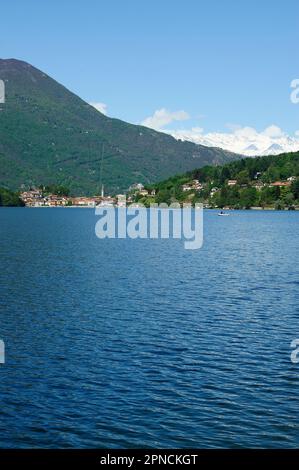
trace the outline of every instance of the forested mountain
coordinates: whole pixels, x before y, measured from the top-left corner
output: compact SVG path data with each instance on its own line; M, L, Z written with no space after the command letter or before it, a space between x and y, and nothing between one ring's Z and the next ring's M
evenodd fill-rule
M12 189L19 189L22 185L59 184L69 187L73 194L91 194L98 193L100 189L100 166L102 150L104 144L103 163L103 181L108 192L125 190L133 182L152 183L174 174L190 170L208 164L220 164L239 157L234 154L220 149L201 146L190 142L177 141L173 137L142 126L134 125L105 116L44 73L27 63L17 60L0 60L0 79L4 80L6 91L6 103L0 105L0 185Z
M181 175L177 175L148 188L155 191L155 201L150 197L141 197L137 194L135 199L148 205L152 202L163 202L170 203L175 201L196 203L201 202L210 207L217 207L248 208L253 206L268 207L274 207L278 209L299 207L299 152L287 153L275 156L268 156L253 158L246 158L221 166L206 166Z

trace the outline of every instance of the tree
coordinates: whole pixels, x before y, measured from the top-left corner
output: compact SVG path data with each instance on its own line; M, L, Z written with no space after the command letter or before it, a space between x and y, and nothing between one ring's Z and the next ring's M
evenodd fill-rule
M170 191L165 189L166 190L160 190L157 195L156 200L156 201L158 204L163 203L165 203L169 205L171 202L171 196L172 196Z
M243 170L238 173L236 178L238 182L239 185L248 184L249 182L249 173L247 169L245 170Z
M294 201L294 196L292 192L288 192L284 197L284 200L285 204L289 207L293 205Z
M231 178L231 174L230 169L226 166L224 166L221 171L220 178L221 183L222 183L226 182L224 181Z
M299 198L299 179L297 179L292 183L291 188L291 190L293 193L295 199L298 200Z
M13 207L24 206L23 202L20 198L18 193L2 188L0 188L0 206L9 206Z
M251 207L256 205L257 203L258 198L257 191L255 188L250 187L240 191L240 205L245 208L248 209Z

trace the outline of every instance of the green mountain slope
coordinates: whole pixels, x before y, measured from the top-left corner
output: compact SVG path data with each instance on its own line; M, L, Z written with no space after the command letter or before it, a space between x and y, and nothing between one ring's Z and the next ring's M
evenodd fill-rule
M219 207L248 208L254 206L265 207L288 208L299 207L299 152L269 156L241 159L222 166L206 166L181 175L177 175L162 181L150 187L156 189L155 201L151 197L145 198L137 196L137 200L147 205L152 202L165 202L168 204L175 201L196 203L201 202L210 207ZM192 189L195 179L198 183L199 189Z
M152 183L177 173L186 171L209 164L221 164L240 157L220 149L203 147L187 142L177 141L172 137L141 126L132 125L119 120L110 118L102 114L44 73L24 62L11 59L0 61L0 79L4 80L6 88L6 103L0 106L0 186L16 190L22 185L61 184L69 187L74 194L93 194L99 191L101 150L104 143L103 181L108 191L116 191L125 189L134 182Z

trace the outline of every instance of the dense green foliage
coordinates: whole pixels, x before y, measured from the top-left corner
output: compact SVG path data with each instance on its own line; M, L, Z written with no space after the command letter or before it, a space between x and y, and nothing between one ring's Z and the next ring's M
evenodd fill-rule
M53 185L62 185L70 188L72 194L81 194L92 195L100 192L100 173L102 149L104 144L103 161L103 181L107 192L117 192L127 189L133 182L152 183L178 172L184 172L203 165L224 163L239 157L227 151L199 146L189 142L176 141L173 137L150 129L107 117L99 112L45 74L24 62L13 60L0 60L0 78L6 82L6 103L0 106L0 185L15 190L22 186Z
M0 188L0 206L12 206L10 207L24 206L24 204L20 198L19 197L19 193L15 192L2 188Z
M280 180L284 180L291 176L299 176L299 152L295 153L287 153L274 156L268 156L253 158L245 158L225 165L220 167L214 167L208 166L202 169L197 169L191 174L202 181L209 181L213 180L215 184L222 184L228 179L237 179L239 184L246 184L249 180L254 180L257 173L261 173L260 178L263 182L268 183Z
M69 196L70 192L70 189L65 186L60 185L56 185L52 184L54 185L48 185L44 186L40 185L39 188L42 192L44 196L50 194L54 194L60 196Z
M176 200L182 202L202 202L207 204L211 207L222 207L247 208L255 206L265 207L270 206L278 208L292 207L299 204L299 152L282 154L277 156L269 156L254 158L246 158L221 166L206 166L182 175L176 175L153 186L156 190L155 202L163 202L170 203ZM204 185L201 191L192 190L184 192L181 187L194 179L198 180ZM270 186L274 181L285 181L292 176L297 178L287 187ZM236 180L237 184L233 186L228 185L228 180ZM214 188L215 192L211 194Z

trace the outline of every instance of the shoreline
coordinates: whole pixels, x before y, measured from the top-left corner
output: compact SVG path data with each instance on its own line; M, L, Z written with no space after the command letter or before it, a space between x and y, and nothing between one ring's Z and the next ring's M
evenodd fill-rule
M264 207L266 208L258 207L252 207L247 209L241 208L243 209L227 208L222 208L204 207L203 210L224 211L254 211L267 212L271 211L280 212L299 212L299 207L295 207L294 209L287 209L289 208L281 209L276 209L273 207ZM93 209L93 210L97 208L97 206L89 206L73 205L71 206L0 206L0 209L5 208L12 208L33 209ZM118 206L114 206L108 207L102 207L106 209L111 207L115 208L119 208ZM139 207L134 207L137 209ZM149 207L145 209L150 209ZM127 206L127 208L129 207L131 206Z

